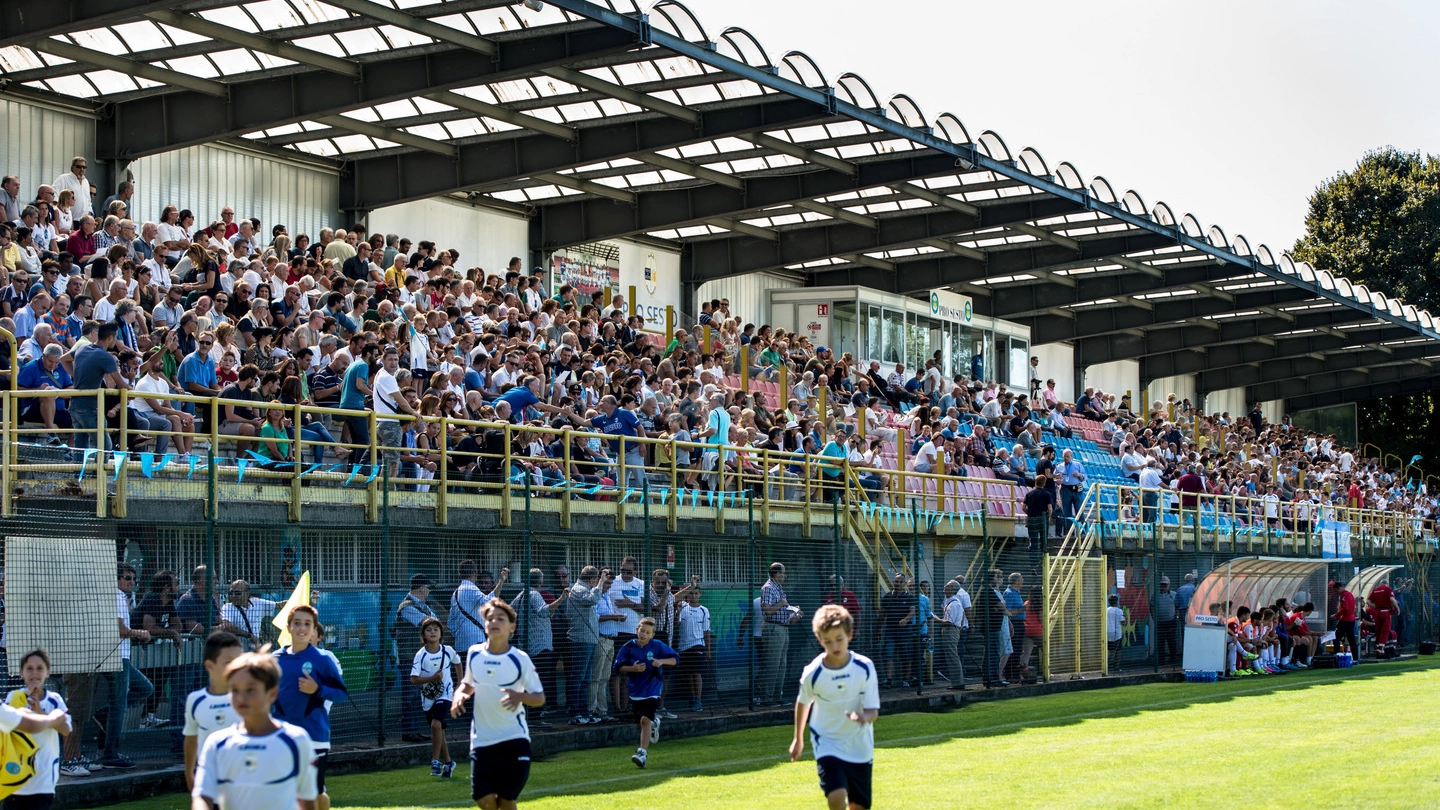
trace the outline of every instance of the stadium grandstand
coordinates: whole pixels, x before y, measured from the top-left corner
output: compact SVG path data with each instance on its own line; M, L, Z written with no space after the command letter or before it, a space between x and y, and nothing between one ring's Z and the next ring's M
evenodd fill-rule
M1430 314L1043 156L899 94L882 101L861 77L763 46L742 28L707 28L681 4L547 0L539 9L491 0L109 0L99 3L8 0L0 6L0 125L3 412L0 505L9 591L9 673L28 647L47 646L76 701L108 705L96 675L132 669L155 688L119 720L67 742L65 776L80 778L88 761L177 762L183 695L201 686L204 633L224 626L257 645L273 639L270 616L307 581L351 694L333 709L336 747L407 741L420 734L418 691L407 680L421 604L462 638L455 599L465 581L523 603L520 643L540 663L556 725L604 720L610 689L583 674L606 631L556 599L586 591L589 566L633 577L666 638L690 638L674 590L698 581L713 653L667 694L669 709L703 717L787 702L805 655L807 620L786 625L761 608L775 564L798 616L837 602L857 616L857 648L899 660L890 689L975 688L1180 666L1187 626L1217 618L1191 595L1225 592L1218 607L1314 604L1308 627L1327 639L1343 594L1389 583L1395 602L1375 604L1358 652L1378 657L1434 637L1435 488L1417 465L1357 441L1352 404L1434 388L1440 326ZM150 632L117 660L108 569L119 560L133 571L131 625ZM1225 574L1243 560L1292 561L1283 576ZM56 630L43 618L67 611L100 634ZM1120 638L1108 637L1107 597L1118 596Z

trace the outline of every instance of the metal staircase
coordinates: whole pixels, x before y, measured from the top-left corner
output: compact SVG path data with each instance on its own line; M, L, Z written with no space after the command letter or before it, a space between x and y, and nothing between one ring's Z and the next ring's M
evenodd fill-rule
M854 506L868 502L870 496L867 490L861 485L856 471L846 464L841 479L848 508L844 509L846 527L849 535L874 574L881 592L885 593L891 591L893 578L899 573L912 578L913 572L908 559L896 543L880 511L876 510L867 514Z

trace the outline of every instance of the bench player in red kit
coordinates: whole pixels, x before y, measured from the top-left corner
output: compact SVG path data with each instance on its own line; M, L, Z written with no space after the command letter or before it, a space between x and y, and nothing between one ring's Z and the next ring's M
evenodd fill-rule
M1392 638L1392 628L1393 618L1397 610L1394 592L1387 581L1382 581L1372 589L1368 600L1373 608L1375 624L1375 649L1377 657L1384 658L1394 654L1395 644Z

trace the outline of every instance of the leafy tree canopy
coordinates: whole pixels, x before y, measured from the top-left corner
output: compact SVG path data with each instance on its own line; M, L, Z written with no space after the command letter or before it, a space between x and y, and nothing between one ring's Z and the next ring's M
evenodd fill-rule
M1291 255L1374 290L1436 312L1440 303L1440 157L1387 148L1366 153L1354 169L1327 180L1311 197L1306 218L1306 235L1297 241Z

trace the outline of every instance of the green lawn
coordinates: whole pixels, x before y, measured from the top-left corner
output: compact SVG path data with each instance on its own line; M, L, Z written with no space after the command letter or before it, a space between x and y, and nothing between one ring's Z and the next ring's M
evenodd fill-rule
M1440 800L1440 778L1434 766L1440 754L1440 669L1425 660L1208 684L1159 684L978 704L943 714L915 713L881 717L877 724L875 807L912 808L979 806L1011 808L1325 808L1369 805L1389 808L1436 807ZM692 739L664 739L650 751L649 768L641 773L628 762L629 747L572 752L535 764L521 806L538 810L582 808L824 808L812 760L791 764L784 757L790 730L766 727ZM329 786L335 807L386 810L471 806L463 764L451 782L430 778L426 767L332 778ZM174 795L113 806L118 810L179 810L189 805ZM1377 794L1376 772L1384 772L1383 793Z

